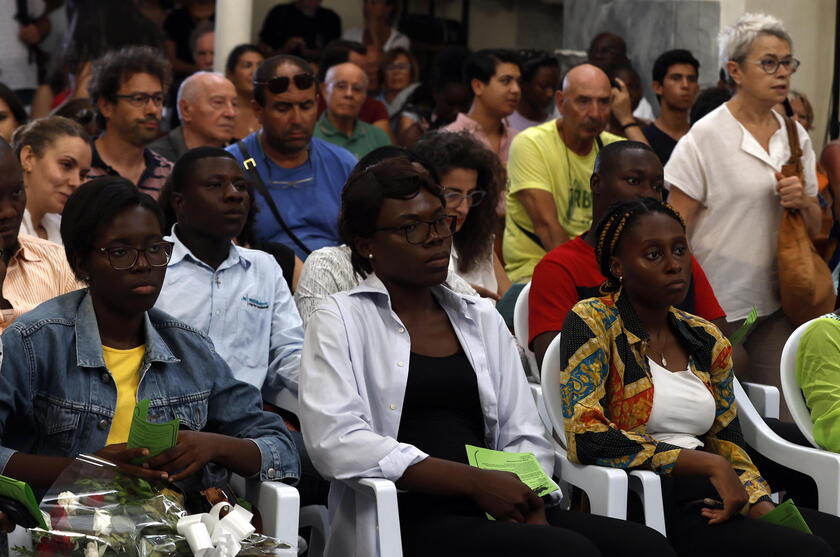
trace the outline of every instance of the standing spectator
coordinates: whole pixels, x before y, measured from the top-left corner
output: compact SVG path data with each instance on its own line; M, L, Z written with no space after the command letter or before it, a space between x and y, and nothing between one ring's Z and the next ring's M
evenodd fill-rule
M358 116L367 94L367 78L365 72L356 65L348 62L331 67L327 72L325 81L321 86L322 96L326 99L327 109L316 123L314 136L346 149L359 158L376 148L391 143L387 134L377 127L362 121Z
M654 63L652 73L652 86L660 105L660 113L654 122L645 127L643 131L648 142L659 157L663 165L668 161L673 150L680 138L686 134L690 127L689 114L699 91L698 79L699 61L687 50L678 49L668 51L660 55Z
M255 45L243 44L234 48L229 55L226 64L226 76L234 85L237 95L237 108L234 127L234 139L240 139L255 131L259 128L259 123L252 109L251 102L253 98L253 76L257 68L264 60L262 53Z
M0 137L10 143L12 134L17 127L24 124L28 121L28 116L25 109L20 100L10 88L0 81Z
M487 49L474 53L467 60L464 67L464 79L475 95L468 114L459 113L455 121L443 129L450 131L468 131L500 157L503 163L507 163L510 146L516 132L506 123L506 118L515 111L518 105L521 93L519 82L521 75L519 59L512 51Z
M782 348L794 328L781 309L777 281L777 242L780 220L784 209L798 209L812 238L819 232L821 220L815 172L815 156L808 133L798 123L798 140L803 152L804 183L799 177L785 177L779 172L791 154L785 121L772 107L786 98L791 77L800 63L792 55L792 42L781 21L767 14L746 14L720 34L721 60L737 90L732 99L711 112L693 126L677 144L665 169L665 180L670 189L669 201L685 219L693 252L705 270L730 323L737 328L755 307L759 319L744 343L750 359L750 369L738 371L741 379L780 386L779 365Z
M364 25L345 30L342 36L343 39L360 42L379 55L394 48L400 47L409 50L411 41L394 27L398 14L398 8L396 0L363 0L363 11Z
M0 79L16 94L23 104L27 106L31 104L38 84L38 71L35 48L46 36L50 29L49 20L46 16L46 6L44 0L25 0L17 1L7 0L0 4Z
M589 62L599 67L608 73L615 67L631 63L627 55L627 45L623 38L615 34L607 32L601 32L593 38L587 51ZM638 105L632 114L636 117L649 121L655 119L652 108L645 98L641 97Z
M529 50L519 51L522 67L521 98L517 109L508 119L508 124L517 131L521 131L529 127L541 124L548 120L554 107L554 103L559 77L559 65L557 59L545 51Z
M173 9L166 18L163 27L165 38L164 46L176 79L180 79L192 74L200 69L196 62L191 37L195 29L203 23L213 23L215 19L215 0L184 0L181 7Z
M93 143L93 161L89 177L94 178L106 175L121 176L133 182L139 189L156 197L164 181L171 171L172 163L147 147L159 134L163 103L170 78L170 66L157 50L147 47L129 47L110 52L94 63L89 89L92 101L96 104L101 128L105 130Z
M91 164L91 149L88 136L83 127L75 121L59 116L52 116L35 120L17 130L14 135L12 144L23 171L23 179L27 194L27 199L21 227L23 233L41 238L58 244L62 243L60 231L61 214L68 197L86 180Z
M261 192L256 196L259 209L255 230L256 240L279 242L293 248L303 261L312 250L340 244L337 222L342 186L357 160L348 151L312 136L317 116L317 82L311 66L303 59L289 55L279 55L267 59L256 71L254 83L254 109L262 128L227 148L240 162L247 161L256 172L265 189L270 195L271 205Z
M321 0L296 0L287 4L279 4L270 10L265 19L259 36L261 48L266 52L274 54L292 54L310 61L317 61L320 57L322 49L331 41L339 38L341 34L341 19L334 11L321 7Z
M190 45L196 64L198 71L212 71L214 62L214 43L215 37L214 24L210 22L204 22L195 28L190 38Z
M511 146L507 200L507 213L503 246L506 269L512 282L528 282L534 267L547 252L588 230L591 224L592 197L589 183L597 153L602 146L623 139L604 131L610 116L611 89L609 79L601 69L590 64L584 64L571 69L564 78L562 89L556 96L560 118L529 128L517 135ZM620 121L632 118L628 101L621 106Z
M222 75L204 71L200 71L184 80L179 88L177 98L177 109L181 125L172 130L168 134L157 139L149 145L150 149L167 160L176 161L188 150L200 146L226 147L233 137L236 112L237 93L232 83Z

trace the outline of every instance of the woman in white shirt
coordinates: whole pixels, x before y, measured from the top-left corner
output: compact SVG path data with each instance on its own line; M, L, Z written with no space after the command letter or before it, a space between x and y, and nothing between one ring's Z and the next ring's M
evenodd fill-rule
M505 189L506 172L498 157L467 132L455 132L437 131L426 135L412 148L418 157L436 172L443 187L448 209L457 216L452 253L456 273L467 281L480 295L498 300L505 294L511 283L493 250L494 230L496 219L495 202Z
M778 291L776 254L779 223L784 209L798 209L813 237L820 229L820 212L817 197L815 157L807 131L797 124L799 140L803 153L804 183L797 177L784 178L779 172L790 156L789 139L783 119L772 108L787 97L791 77L800 63L792 55L792 41L779 20L770 15L746 14L720 35L721 60L737 90L732 98L697 122L676 146L665 168L665 182L671 186L669 201L686 220L693 252L705 270L729 322L736 328L755 306L760 319L745 343L750 359L750 370L739 370L740 378L779 386L778 364L784 343L794 328L781 311Z
M363 9L364 25L347 29L342 35L343 39L359 42L368 47L370 53L371 47L379 53L385 52L395 47L410 48L409 38L395 29L394 24L398 15L398 9L396 0L364 0Z
M27 197L26 206L21 225L21 233L39 237L60 244L62 243L60 232L61 213L70 194L85 181L91 165L92 156L88 135L82 126L73 120L59 116L51 116L35 120L16 130L12 138L12 143L23 170L23 178Z
M446 214L442 188L423 169L404 158L390 158L352 175L344 189L340 228L343 240L350 246L354 269L367 277L358 288L329 296L313 314L307 329L301 367L300 403L303 437L316 469L332 481L329 508L334 527L327 555L376 556L374 501L356 495L352 482L365 477L382 477L395 481L400 491L400 519L404 555L577 555L673 555L663 537L642 525L547 507L555 503L560 493L538 495L512 474L469 467L465 443L496 450L533 453L548 474L553 472L554 455L539 419L512 338L492 304L478 298L458 295L442 285L446 277L455 218ZM485 512L498 520L488 521Z

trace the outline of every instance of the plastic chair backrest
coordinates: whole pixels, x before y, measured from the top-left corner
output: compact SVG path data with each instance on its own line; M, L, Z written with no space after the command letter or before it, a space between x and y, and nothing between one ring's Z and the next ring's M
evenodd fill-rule
M564 448L566 448L566 442L564 422L562 411L562 402L560 384L560 378L562 370L560 366L560 342L562 334L558 334L549 345L544 356L541 372L541 385L544 404L552 425L556 438L561 441Z
M782 352L780 365L781 383L783 395L788 408L797 426L809 442L816 448L820 448L814 440L812 419L796 377L797 355L801 338L806 329L812 324L813 320L805 323L796 328L786 342Z
M514 331L515 337L520 346L529 353L534 354L528 347L528 301L531 284L529 281L521 290L517 298L514 308Z

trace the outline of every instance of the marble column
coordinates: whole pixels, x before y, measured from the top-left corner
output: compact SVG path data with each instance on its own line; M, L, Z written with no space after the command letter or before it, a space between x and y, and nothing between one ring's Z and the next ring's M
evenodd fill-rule
M216 0L215 24L214 59L214 72L225 73L225 63L230 52L237 45L251 42L251 35L253 0Z

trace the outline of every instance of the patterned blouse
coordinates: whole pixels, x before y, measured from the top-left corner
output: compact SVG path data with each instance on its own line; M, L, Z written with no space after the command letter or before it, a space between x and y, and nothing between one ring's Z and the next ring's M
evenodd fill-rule
M591 298L577 303L565 320L561 340L561 388L569 459L575 462L631 469L649 469L659 474L671 474L682 448L659 441L645 433L653 402L653 385L645 354L649 337L628 298L619 292L600 298ZM668 317L670 327L682 340L689 353L689 368L712 392L716 405L716 417L710 430L700 438L707 451L723 456L731 463L747 491L751 504L769 499L770 489L749 458L736 414L730 342L708 321L672 307Z

